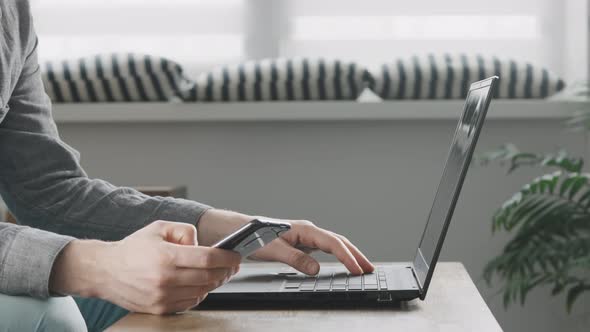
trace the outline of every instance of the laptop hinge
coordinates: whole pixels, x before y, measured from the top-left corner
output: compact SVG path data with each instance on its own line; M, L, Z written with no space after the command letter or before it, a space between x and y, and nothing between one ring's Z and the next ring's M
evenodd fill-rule
M417 275L414 267L412 263L412 266L408 266L407 268L410 269L410 270L415 281L418 286L419 294L422 295L423 293L423 287L419 280L418 276Z

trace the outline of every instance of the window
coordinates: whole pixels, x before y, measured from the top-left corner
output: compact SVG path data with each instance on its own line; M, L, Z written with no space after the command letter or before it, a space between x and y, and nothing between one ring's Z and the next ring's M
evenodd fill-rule
M35 23L40 42L40 59L70 58L110 52L131 52L152 54L167 57L180 62L189 67L198 69L220 63L244 59L243 0L32 0L32 6Z
M82 56L101 52L128 51L148 53L169 57L196 71L215 65L255 58L285 56L322 56L356 60L374 66L399 56L428 52L473 53L491 54L522 59L547 66L559 74L580 71L581 67L586 68L586 56L580 56L580 51L587 55L587 9L582 1L538 0L500 0L480 2L465 0L421 0L405 1L375 0L108 0L32 0L34 13L41 44L41 57L45 59Z
M560 69L559 47L563 22L563 2L556 0L504 0L486 1L452 0L438 1L420 0L406 1L368 0L363 1L353 0L288 0L289 31L281 47L282 54L338 56L343 54L368 64L377 64L400 55L404 56L416 53L441 52L457 53L461 52L493 54L519 58L546 65L556 70Z

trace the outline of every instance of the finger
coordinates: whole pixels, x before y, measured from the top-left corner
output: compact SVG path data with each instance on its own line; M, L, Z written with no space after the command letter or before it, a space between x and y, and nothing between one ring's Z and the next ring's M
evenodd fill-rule
M375 267L358 248L354 245L345 237L339 234L333 233L336 236L344 243L353 255L358 263L362 268L364 273L369 273L374 271Z
M218 281L214 284L205 286L183 287L170 288L165 290L166 296L165 303L172 304L184 301L194 301L211 291L223 285L226 282Z
M300 245L296 245L295 248L302 251L303 252L307 254L310 254L318 250L316 248L312 248L305 246Z
M209 269L214 268L232 268L240 264L241 260L241 256L237 253L232 251L216 248L196 246L187 246L172 244L168 244L172 253L174 263L177 267Z
M205 269L183 268L177 268L170 280L170 284L176 286L201 286L208 285L216 281L227 279L233 275L236 268L221 268Z
M190 300L185 300L174 303L170 306L170 312L177 313L182 312L193 309L194 308L204 301L208 294L206 293L194 299Z
M293 247L284 240L279 238L268 245L265 249L260 251L255 256L257 259L278 261L286 264L305 274L314 275L318 273L320 269L319 263L312 257L300 250Z
M155 222L159 228L160 235L167 241L170 242L183 245L197 245L196 228L194 225L185 223L173 222L160 220Z
M194 307L204 300L209 292L223 285L225 283L220 281L213 285L193 287L180 287L168 289L166 292L166 300L164 305L159 310L168 313L183 311Z
M169 313L181 313L190 310L195 307L201 302L197 299L192 299L194 300L190 300L178 302L171 305L170 304Z
M168 306L176 307L180 303L197 303L193 305L193 308L197 304L201 302L207 297L208 293L222 286L226 282L219 282L214 285L205 286L201 287L182 287L173 289L169 291L171 295L177 295L176 297L170 296L171 301L170 301Z
M298 242L306 246L317 248L327 253L333 254L352 274L359 275L363 273L363 269L361 268L352 254L345 244L337 237L328 231L312 225L307 225L294 230L298 232Z

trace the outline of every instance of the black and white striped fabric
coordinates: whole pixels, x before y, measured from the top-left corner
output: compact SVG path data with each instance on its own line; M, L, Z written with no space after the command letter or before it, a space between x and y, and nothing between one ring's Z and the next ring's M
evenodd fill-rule
M472 56L463 54L455 55L446 54L436 55L431 54L400 59L396 61L382 65L381 70L373 75L375 81L371 82L371 89L383 99L460 99L465 98L471 82L477 81L493 75L500 76L499 87L496 92L496 98L544 98L552 95L564 88L564 82L546 69L529 63L477 55Z
M175 99L183 99L188 90L192 87L192 83L184 78L182 68L178 64L166 59L158 57L138 54L109 54L71 60L45 62L42 75L46 91L52 101L60 103L81 102L134 102L167 101Z
M335 60L300 58L292 59L268 59L257 61L251 61L238 64L220 67L199 76L188 100L210 102L255 101L332 100L353 100L357 98L370 80L368 70L354 63Z

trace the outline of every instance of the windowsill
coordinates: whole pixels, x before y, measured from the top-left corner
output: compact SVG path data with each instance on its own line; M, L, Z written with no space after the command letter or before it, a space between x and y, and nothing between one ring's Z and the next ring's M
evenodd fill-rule
M252 102L230 103L111 103L55 104L53 114L57 123L117 123L220 122L311 121L358 121L391 120L432 120L457 119L463 106L463 100L420 100L412 101L362 102L340 101L312 102ZM488 116L489 119L562 119L583 108L588 108L589 103L585 102L533 100L496 100L492 102Z

